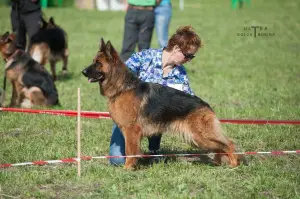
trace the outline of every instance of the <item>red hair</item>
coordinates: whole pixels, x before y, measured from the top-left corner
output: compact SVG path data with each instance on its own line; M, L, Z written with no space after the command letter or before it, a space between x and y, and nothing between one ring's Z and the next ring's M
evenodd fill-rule
M192 46L199 48L202 46L200 37L198 36L191 25L187 26L179 27L176 32L172 35L168 42L166 49L168 52L172 51L173 47L177 45L182 51L187 52L190 48Z

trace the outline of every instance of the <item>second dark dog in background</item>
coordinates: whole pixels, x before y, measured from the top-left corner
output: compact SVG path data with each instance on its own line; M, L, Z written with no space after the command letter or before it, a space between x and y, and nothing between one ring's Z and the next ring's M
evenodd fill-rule
M53 17L51 17L48 22L44 19L42 19L42 24L40 30L31 38L29 46L28 51L34 60L43 65L49 62L50 63L53 80L57 80L56 67L56 63L61 60L63 60L62 74L64 75L67 74L68 68L67 70L69 52L68 49L68 41L66 32L59 26L55 23Z

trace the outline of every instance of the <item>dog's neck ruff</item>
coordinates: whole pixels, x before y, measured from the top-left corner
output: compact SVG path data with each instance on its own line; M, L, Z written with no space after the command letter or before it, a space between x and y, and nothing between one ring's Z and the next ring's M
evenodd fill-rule
M105 91L105 92L104 96L108 97L110 99L114 99L122 93L132 89L135 88L140 80L131 72L127 69L125 69L124 76L122 77L119 76L118 79L114 80L116 82L113 84L111 84L104 89ZM121 85L116 87L115 86L115 85Z

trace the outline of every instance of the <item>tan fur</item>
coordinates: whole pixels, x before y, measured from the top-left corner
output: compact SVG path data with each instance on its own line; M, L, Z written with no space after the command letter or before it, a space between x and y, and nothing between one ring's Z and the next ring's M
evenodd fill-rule
M45 65L48 61L50 54L50 50L47 44L46 43L42 43L37 45L32 45L32 46L30 50L30 54L34 60L43 65ZM53 75L53 70L52 73Z
M24 89L23 87L23 92L25 97L31 102L32 102L33 105L37 105L42 106L45 104L46 99L41 89L37 87L32 87L28 89L26 86Z
M134 89L131 89L131 85L126 78L129 74L126 68L113 48L109 41L106 45L102 39L101 42L100 50L97 54L92 65L83 71L84 75L89 77L89 71L94 70L91 74L98 72L103 72L105 77L103 81L99 83L101 89L101 93L108 98L108 105L111 116L123 133L125 139L126 155L140 155L140 143L143 136L150 136L160 132L181 137L186 142L198 148L205 149L217 153L224 153L215 156L215 160L217 164L226 163L231 167L235 167L239 165L239 156L231 154L235 152L235 146L223 133L220 123L215 114L209 107L203 106L190 112L186 117L177 119L171 122L154 122L149 118L143 116L143 107L148 103L145 99L137 96ZM130 169L134 168L136 163L136 158L126 158L125 168Z

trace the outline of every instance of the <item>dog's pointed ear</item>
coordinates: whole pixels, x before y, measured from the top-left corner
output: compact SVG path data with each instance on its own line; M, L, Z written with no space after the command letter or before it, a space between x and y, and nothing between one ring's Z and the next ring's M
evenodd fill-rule
M9 32L8 31L2 35L0 39L1 42L3 43L7 42L9 36Z
M8 37L9 35L9 31L8 31L2 36L4 37Z
M47 22L42 16L40 24L42 29L45 29L47 26Z
M54 18L52 17L50 17L49 22L50 24L55 25Z
M100 41L99 48L100 52L105 52L106 46L103 38L101 38Z
M117 53L110 41L109 40L106 44L106 55L110 57L111 58L116 58L117 57Z
M10 41L14 41L16 38L16 34L15 33L11 33L10 35L9 33L8 40Z

